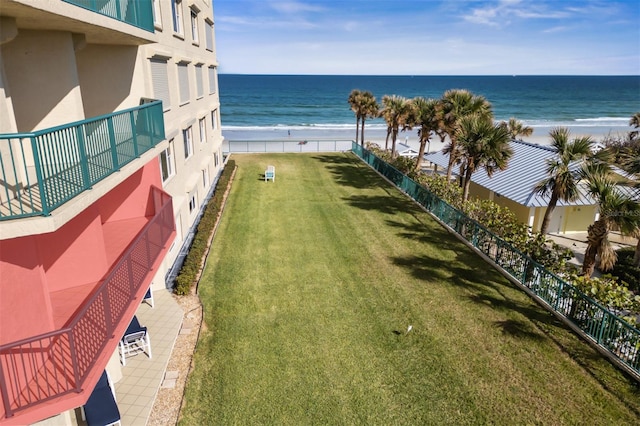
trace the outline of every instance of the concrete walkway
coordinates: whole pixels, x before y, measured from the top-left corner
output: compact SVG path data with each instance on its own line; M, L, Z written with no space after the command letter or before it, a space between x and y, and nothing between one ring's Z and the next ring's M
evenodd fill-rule
M183 311L168 291L164 290L154 291L154 304L153 308L143 301L136 314L141 325L147 326L150 338L152 353L151 360L143 353L127 358L127 364L122 368L123 377L115 386L117 402L121 415L122 425L146 425L158 390L165 378L165 372L170 356L183 321Z
M568 262L571 264L581 269L584 260L584 256L587 246L587 232L580 232L582 233L558 234L548 234L549 238L558 244L569 249L574 253L574 257ZM626 247L636 247L637 239L629 237L623 237L617 232L609 232L609 240L615 250ZM596 270L595 275L600 273Z

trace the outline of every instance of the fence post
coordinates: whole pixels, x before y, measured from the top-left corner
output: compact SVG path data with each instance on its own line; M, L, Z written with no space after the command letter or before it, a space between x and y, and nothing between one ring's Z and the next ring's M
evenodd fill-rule
M36 139L36 135L30 137L31 141L37 182L40 193L42 207L42 211L43 215L48 216L50 215L50 211L49 202L47 194L45 190L44 178L42 172L42 164L40 160L40 153L37 144Z
M92 185L88 169L88 159L84 137L82 130L82 125L78 125L76 128L76 136L78 144L78 149L80 157L80 161L81 173L83 177L84 182L83 189L91 189Z

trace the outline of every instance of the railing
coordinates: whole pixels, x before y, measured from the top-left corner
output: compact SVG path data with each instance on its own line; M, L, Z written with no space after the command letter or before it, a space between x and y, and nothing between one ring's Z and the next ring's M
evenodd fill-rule
M153 7L152 0L63 0L66 2L98 13L132 25L141 28L150 32L154 32Z
M6 417L10 417L16 412L82 389L85 379L109 341L113 338L115 329L124 319L125 312L137 295L142 295L141 291L154 263L161 253L174 229L172 200L167 194L156 188L152 188L155 211L155 215L129 247L92 296L70 322L66 328L5 345L0 347L0 389Z
M0 220L40 215L49 215L51 211L73 198L152 148L164 139L164 124L161 101L156 101L137 107L52 128L24 134L0 134Z
M530 290L550 310L558 314L580 330L603 350L622 368L640 380L640 331L586 295L574 286L551 272L481 225L447 203L366 149L354 143L352 150L362 159L462 237L490 259L515 280Z
M246 153L269 152L273 153L280 152L286 153L303 152L326 152L347 151L351 150L352 140L313 139L303 140L232 140L223 142L223 150L230 153Z

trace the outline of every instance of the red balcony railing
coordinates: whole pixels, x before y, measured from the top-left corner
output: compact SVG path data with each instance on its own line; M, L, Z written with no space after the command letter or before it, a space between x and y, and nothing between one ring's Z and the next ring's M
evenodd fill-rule
M174 229L173 209L170 196L156 188L152 188L155 211L155 215L129 247L93 295L65 328L0 346L0 391L6 417L12 417L15 412L29 408L72 392L80 392L89 372L105 349L117 326L123 319L125 313L146 281L154 263L161 254Z

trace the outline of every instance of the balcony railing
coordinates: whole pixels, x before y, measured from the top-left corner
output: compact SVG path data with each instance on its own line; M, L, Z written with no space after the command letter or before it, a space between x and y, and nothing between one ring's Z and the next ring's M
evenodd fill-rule
M156 214L129 247L98 288L65 328L9 344L0 346L0 391L6 417L11 417L16 412L82 389L88 374L114 335L115 328L124 320L124 314L135 298L143 292L142 285L147 283L152 266L161 254L174 230L172 199L165 193L154 187L152 191Z
M135 26L150 32L154 32L153 9L152 0L64 0L64 1L75 5Z
M136 107L114 113L31 133L0 135L0 220L41 215L49 215L51 211L70 200L152 148L165 138L162 105L159 100Z

